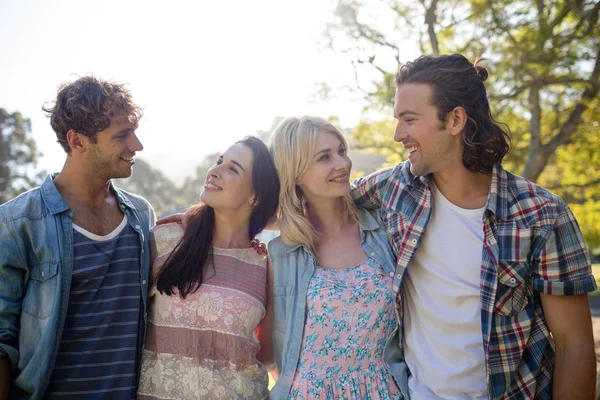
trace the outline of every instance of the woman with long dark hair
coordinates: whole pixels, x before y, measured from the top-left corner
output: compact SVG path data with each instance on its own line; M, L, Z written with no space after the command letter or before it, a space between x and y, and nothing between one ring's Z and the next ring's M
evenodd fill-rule
M268 376L265 366L269 367L272 357L271 333L272 315L270 300L271 274L266 255L258 253L252 246L253 237L263 229L278 208L279 180L271 157L263 142L253 137L247 137L232 146L219 157L215 165L209 169L200 199L202 204L190 211L185 230L177 224L165 224L156 226L151 237L154 281L149 295L148 326L142 358L138 395L139 399L265 399L268 395Z

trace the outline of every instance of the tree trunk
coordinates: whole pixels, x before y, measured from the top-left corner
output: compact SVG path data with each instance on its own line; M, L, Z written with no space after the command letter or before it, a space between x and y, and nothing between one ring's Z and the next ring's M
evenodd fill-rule
M440 53L439 48L439 44L435 30L435 26L437 25L437 19L436 12L437 4L438 0L432 0L430 6L426 8L425 18L425 22L428 28L429 41L432 48L432 55L439 56Z

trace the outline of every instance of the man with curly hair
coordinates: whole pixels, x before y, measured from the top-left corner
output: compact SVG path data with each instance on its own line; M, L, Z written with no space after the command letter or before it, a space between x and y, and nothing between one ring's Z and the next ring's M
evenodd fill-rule
M87 76L61 86L54 106L44 108L60 143L67 154L64 166L58 174L49 175L42 185L0 206L0 361L0 399L51 399L55 398L88 399L97 398L130 399L135 397L139 356L145 333L145 312L149 267L149 231L155 220L154 210L145 199L113 187L111 179L131 176L135 153L144 149L135 132L143 112L132 100L130 92L123 85Z
M510 136L492 117L484 84L489 72L481 64L469 62L464 56L455 54L436 57L424 56L401 67L395 78L396 88L394 115L397 121L394 137L408 151L408 161L358 180L353 195L360 205L381 209L381 217L398 258L394 281L401 325L400 341L407 369L404 393L412 399L593 399L596 361L587 293L596 289L589 257L578 225L568 206L554 194L502 168L501 161L510 148Z

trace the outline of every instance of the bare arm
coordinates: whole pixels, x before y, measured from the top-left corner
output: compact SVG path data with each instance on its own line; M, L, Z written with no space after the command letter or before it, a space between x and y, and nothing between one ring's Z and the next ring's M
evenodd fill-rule
M9 360L6 358L0 358L0 400L8 400L9 390L10 390L11 374L11 368Z
M584 295L560 296L540 294L545 317L556 344L556 360L553 378L553 398L564 400L584 400L588 399L593 400L595 395L596 365L591 317L588 296Z
M272 334L274 321L273 292L273 270L269 259L267 259L267 290L266 313L257 330L257 335L261 344L261 348L257 356L275 380L277 379L278 375L277 375L272 338Z

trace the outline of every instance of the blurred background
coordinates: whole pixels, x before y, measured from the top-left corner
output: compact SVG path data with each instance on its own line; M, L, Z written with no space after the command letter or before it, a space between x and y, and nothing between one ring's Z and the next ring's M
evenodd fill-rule
M313 114L329 119L349 138L355 177L406 159L405 151L392 140L394 125L392 110L394 88L391 82L398 65L424 54L462 53L472 60L483 56L490 73L487 86L495 118L511 127L514 149L504 162L507 168L555 192L567 202L576 215L593 258L595 276L600 277L600 1L583 0L253 0L191 1L109 0L97 1L55 0L0 0L0 126L0 204L39 184L48 173L59 171L66 157L40 107L55 98L58 85L89 73L129 85L145 112L137 134L146 148L138 156L133 176L116 184L149 199L159 215L168 215L196 202L207 170L226 147L249 133L267 140L271 129L286 115ZM600 298L597 291L591 298L597 341L600 337Z
M150 1L0 0L0 34L3 38L0 63L0 204L39 184L47 173L60 170L66 157L40 107L55 98L58 85L89 73L129 85L145 112L137 134L146 148L138 155L133 177L116 184L147 198L162 216L195 204L207 170L226 147L247 134L255 134L266 140L275 124L288 115L315 114L332 120L347 136L351 144L355 177L406 159L403 148L392 141L394 128L392 79L399 64L425 54L462 53L473 60L483 56L490 71L487 86L496 119L509 125L514 139L513 150L506 160L506 167L562 196L574 211L596 263L600 253L600 2L587 0L488 1L482 0L314 0Z

